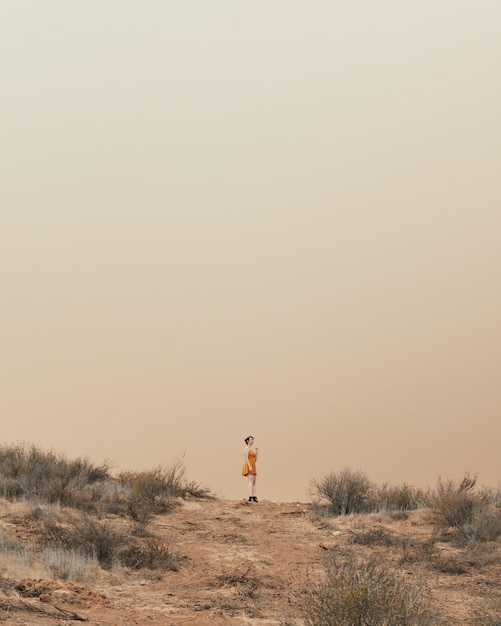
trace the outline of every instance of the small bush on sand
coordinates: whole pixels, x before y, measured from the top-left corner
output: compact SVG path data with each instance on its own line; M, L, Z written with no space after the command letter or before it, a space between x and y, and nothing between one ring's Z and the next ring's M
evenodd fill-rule
M346 515L354 513L360 513L370 511L370 505L374 490L373 484L362 470L352 470L349 468L345 468L336 473L332 472L319 480L313 479L311 483L311 492L313 497L327 502L328 510L331 515Z
M160 468L150 472L145 472L135 475L131 481L130 486L130 490L127 499L127 513L136 523L135 534L145 534L147 525L150 523L154 515L164 513L174 508L176 504L176 500L172 496L165 482L165 476L162 470Z
M394 534L382 527L377 527L366 531L358 531L354 532L351 538L351 543L360 545L373 546L380 545L389 547L396 545L398 541Z
M340 563L333 561L328 564L325 580L317 585L310 584L303 594L301 599L306 626L430 626L439 622L431 612L428 599L423 589L416 583L412 584L406 580L402 574L390 571L384 559L374 557L367 561L351 559Z
M119 553L119 559L122 564L133 569L165 570L178 571L179 567L179 557L169 544L167 544L155 538L149 538L142 543L136 542L131 542Z
M472 521L475 509L482 503L479 495L475 492L476 478L466 473L462 480L458 483L452 480L447 480L439 479L436 491L431 497L430 508L436 525L443 530L447 530L451 528L456 530L460 529Z
M440 478L436 491L430 500L430 507L434 523L439 530L446 533L457 543L461 545L467 545L472 543L494 541L501 536L501 511L489 501L489 493L484 490L480 492L476 491L476 478L467 473L459 483L451 480L444 481Z

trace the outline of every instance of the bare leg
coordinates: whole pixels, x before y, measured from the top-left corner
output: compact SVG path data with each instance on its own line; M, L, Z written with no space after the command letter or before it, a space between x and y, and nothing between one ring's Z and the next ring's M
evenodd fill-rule
M255 498L256 496L256 475L252 475L251 486L251 494L250 492L251 497Z
M255 476L251 474L248 474L248 484L249 498L250 498L254 496L254 482Z

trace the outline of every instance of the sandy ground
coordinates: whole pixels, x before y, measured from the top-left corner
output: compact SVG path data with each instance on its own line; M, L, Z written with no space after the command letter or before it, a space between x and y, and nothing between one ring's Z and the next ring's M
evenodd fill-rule
M21 581L15 594L4 585L0 605L0 622L20 626L52 626L85 622L92 625L141 626L156 624L161 626L208 625L298 626L304 624L297 596L308 580L313 581L322 577L325 556L353 551L364 556L377 549L388 562L406 573L407 577L425 582L437 611L437 623L471 626L471 611L478 600L494 590L501 591L501 569L498 545L490 549L489 558L460 557L450 543L437 543L434 564L418 555L433 530L425 511L412 512L406 519L395 519L388 515L371 515L324 519L310 517L307 503L285 503L263 502L252 504L242 501L189 499L172 512L155 518L148 529L169 542L180 558L179 570L159 573L148 571L99 571L93 579L81 584L32 578ZM352 543L355 534L379 528L389 531L396 540L393 546L366 546ZM21 536L24 529L16 528L2 516L3 530ZM443 614L446 618L440 622L438 614Z

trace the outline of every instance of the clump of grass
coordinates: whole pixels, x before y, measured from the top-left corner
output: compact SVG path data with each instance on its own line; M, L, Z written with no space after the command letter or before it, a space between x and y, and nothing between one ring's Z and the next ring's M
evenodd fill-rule
M0 569L5 577L6 574L13 578L22 578L28 575L31 569L33 558L31 551L17 541L9 537L4 532L0 530Z
M98 561L94 554L89 555L73 549L68 549L61 547L49 547L44 549L40 555L40 561L44 569L51 577L66 581L66 580L82 582L89 580L96 571L99 566Z
M417 583L412 584L398 572L392 572L381 558L375 556L366 561L351 559L341 562L332 561L328 564L325 579L317 584L310 584L302 594L301 603L306 626L430 626L437 623L436 615L432 613L426 591Z
M351 539L351 543L360 545L373 546L379 545L388 547L396 545L398 541L394 534L382 527L377 527L366 531L357 531L352 534Z
M417 562L429 564L434 563L439 556L439 552L433 539L411 541L408 537L404 536L401 539L402 556L400 559L400 564L407 563L417 563Z
M254 598L258 592L259 588L263 585L263 581L255 575L253 564L244 564L228 570L221 564L222 573L216 576L213 585L217 587L235 587L240 598Z
M169 544L161 541L156 538L149 538L144 542L131 542L120 552L119 556L120 562L124 565L133 569L163 570L178 571L179 569L180 559L177 553L173 550Z
M406 512L422 508L428 504L430 494L428 490L414 487L405 483L398 485L391 485L387 483L375 488L374 502L373 507L379 512Z

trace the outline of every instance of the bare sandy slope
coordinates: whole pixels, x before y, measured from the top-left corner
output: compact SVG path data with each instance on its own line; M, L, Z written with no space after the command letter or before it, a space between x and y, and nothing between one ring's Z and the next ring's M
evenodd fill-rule
M206 626L250 624L256 626L290 626L303 624L297 596L307 580L315 580L321 576L326 555L337 554L341 557L351 551L364 556L376 550L413 580L425 580L437 611L445 614L448 625L471 625L471 609L480 597L501 586L501 570L497 546L490 550L489 557L464 558L449 543L437 544L437 553L431 561L421 553L433 531L424 511L413 512L405 519L394 519L386 515L349 516L344 518L311 519L307 504L262 502L255 504L225 500L199 500L191 499L169 514L156 517L150 527L150 531L168 541L180 557L180 570L164 572L160 575L149 571L99 571L94 579L80 585L33 578L24 580L15 593L4 584L0 607L0 622L14 625L49 626L86 622L90 624L123 626L155 624L169 626L193 625ZM395 545L388 547L353 544L353 537L379 527L394 535ZM2 520L4 530L22 537L24 530Z

